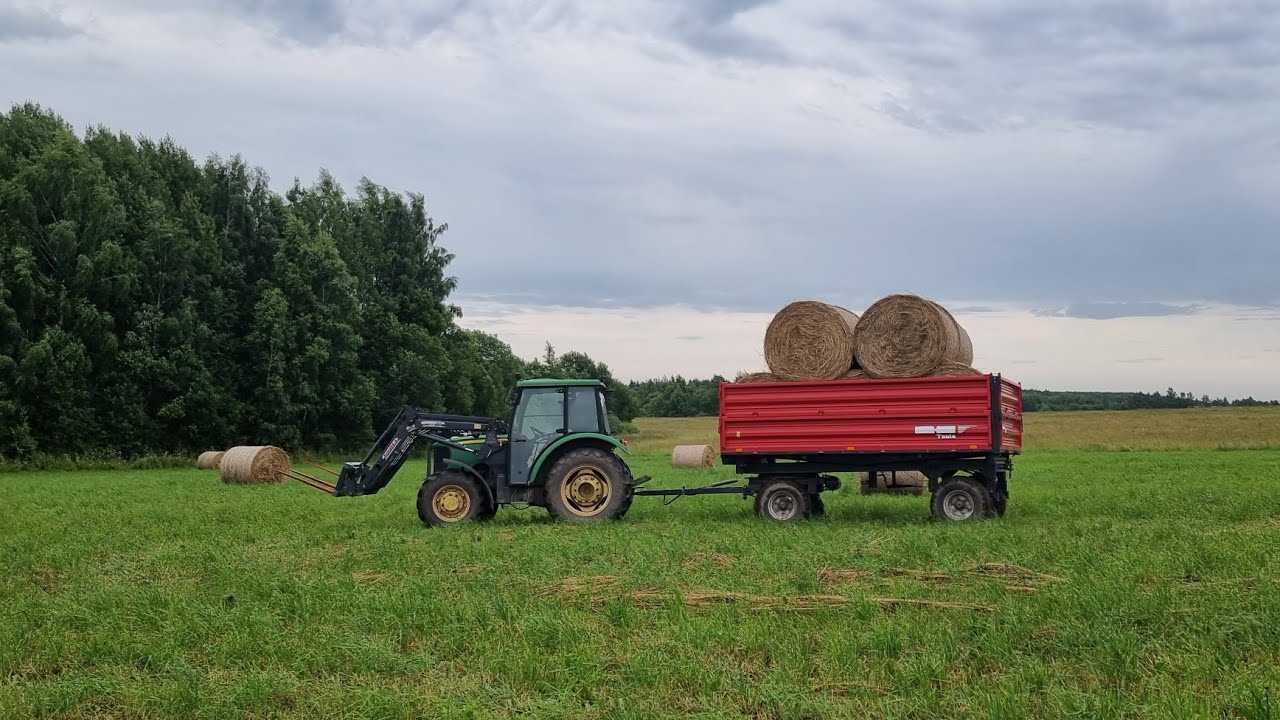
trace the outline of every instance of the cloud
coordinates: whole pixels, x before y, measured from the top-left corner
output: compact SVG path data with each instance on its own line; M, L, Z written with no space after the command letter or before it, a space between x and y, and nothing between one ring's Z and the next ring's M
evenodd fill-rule
M69 37L55 59L37 47L0 44L0 84L6 101L38 100L78 126L100 122L123 131L173 137L198 155L242 153L283 185L327 167L350 189L362 175L396 189L423 192L434 217L451 225L441 240L453 254L461 293L527 306L698 307L770 313L794 298L817 297L860 309L889 291L915 291L962 306L1058 308L1080 318L1218 303L1279 305L1280 210L1270 190L1280 184L1280 16L1263 5L1227 0L1208 11L1177 3L1105 0L1076 5L1038 0L780 0L776 2L552 1L527 3L298 0L168 3L157 0L65 0L68 17L93 17L95 38Z
M47 8L28 7L0 4L0 43L28 40L44 40L65 38L83 34L84 29L63 19L60 15Z
M1046 317L1065 317L1103 320L1132 317L1154 317L1184 315L1193 315L1204 309L1196 305L1174 305L1157 302L1078 302L1061 309L1047 309L1037 310L1035 314Z
M1138 358L1128 358L1115 360L1119 363L1132 364L1145 364L1162 362L1166 359L1162 357L1140 357Z

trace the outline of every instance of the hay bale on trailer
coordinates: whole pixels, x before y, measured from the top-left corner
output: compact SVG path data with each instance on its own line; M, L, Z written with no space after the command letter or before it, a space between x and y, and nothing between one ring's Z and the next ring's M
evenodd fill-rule
M735 380L735 383L751 383L778 382L779 378L771 372L756 372L742 375Z
M282 449L272 446L237 446L226 451L219 466L220 477L224 483L255 484L281 483L285 481L284 473L290 470L290 458Z
M798 301L787 305L775 315L767 327L764 342L764 355L771 372L782 380L815 380L836 379L854 368L854 331L859 322L858 315L838 306L816 301Z
M963 363L953 362L948 361L944 363L931 374L933 376L948 377L973 376L984 374L981 371Z
M207 451L202 453L197 457L196 466L199 469L211 469L215 470L219 468L219 465L225 453L224 451Z
M973 362L973 346L967 333L947 310L937 303L915 295L898 294L885 297L872 304L862 315L854 331L853 348L857 366L874 377L923 377L935 374L940 367L953 364L968 366Z
M672 454L672 466L676 468L702 468L715 466L715 451L711 445L681 445L674 448Z

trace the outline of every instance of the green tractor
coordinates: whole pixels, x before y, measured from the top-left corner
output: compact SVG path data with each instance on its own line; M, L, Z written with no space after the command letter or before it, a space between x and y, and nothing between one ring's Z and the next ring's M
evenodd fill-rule
M405 461L417 440L432 443L431 469L417 496L419 518L427 525L446 525L492 518L500 506L518 504L544 507L557 518L578 523L621 518L632 504L634 489L649 478L635 478L619 453L630 453L625 443L610 435L603 384L597 380L533 379L519 381L507 397L514 407L510 419L437 414L406 406L381 435L363 461L344 463L335 485L294 470L294 478L337 496L373 495L388 484Z

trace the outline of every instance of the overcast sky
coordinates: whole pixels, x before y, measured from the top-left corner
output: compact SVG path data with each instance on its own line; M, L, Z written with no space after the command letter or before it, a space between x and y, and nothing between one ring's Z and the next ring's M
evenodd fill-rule
M423 193L434 217L446 223L465 324L493 331L530 356L546 341L590 352L625 376L726 374L760 367L759 341L770 313L794 298L824 298L858 311L885 292L915 291L951 305L974 337L980 368L1005 372L1036 388L1150 390L1171 385L1198 393L1280 397L1280 13L1274 1L911 0L443 2L304 0L64 0L53 4L0 0L0 98L41 102L81 129L90 124L177 140L197 155L239 153L271 174L277 188L326 168L351 188L362 175L395 189Z

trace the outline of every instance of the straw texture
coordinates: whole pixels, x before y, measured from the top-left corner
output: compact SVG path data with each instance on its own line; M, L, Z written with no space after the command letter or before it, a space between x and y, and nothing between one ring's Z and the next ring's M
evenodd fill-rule
M200 454L195 462L198 469L218 469L225 452L221 451L207 451Z
M672 455L672 466L678 468L694 468L713 467L715 463L715 453L713 447L709 445L682 445L674 447Z
M786 306L773 317L766 331L764 342L764 355L771 372L783 380L818 380L839 378L854 367L854 332L859 320L857 315L841 307L817 301L797 301Z
M280 473L290 470L290 459L284 451L274 446L238 446L228 449L222 459L219 467L220 477L224 483L253 484L281 483L285 480Z

